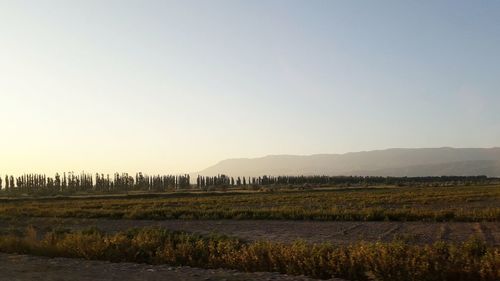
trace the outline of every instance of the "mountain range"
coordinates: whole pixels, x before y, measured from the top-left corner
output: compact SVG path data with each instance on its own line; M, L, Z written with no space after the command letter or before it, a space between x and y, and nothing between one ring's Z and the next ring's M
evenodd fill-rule
M484 175L492 177L500 177L500 147L490 148L456 148L444 147L442 148L416 148L412 149L402 148L347 153L343 154L320 154L303 156L297 155L273 155L257 158L245 158L224 160L195 174L210 176L221 174L236 176L289 175L328 175L332 176L343 175L348 176L352 175L363 176L453 176Z

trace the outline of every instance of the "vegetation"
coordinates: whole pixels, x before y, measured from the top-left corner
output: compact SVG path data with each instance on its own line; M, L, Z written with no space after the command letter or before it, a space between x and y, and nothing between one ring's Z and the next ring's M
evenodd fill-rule
M78 175L72 172L61 175L57 173L54 177L49 177L44 174L25 174L17 177L6 175L4 183L5 187L2 188L2 181L0 176L0 187L6 194L15 195L24 193L35 194L39 193L46 194L53 194L83 192L108 192L112 193L139 190L156 192L190 188L190 175L163 175L151 176L138 173L133 177L126 173L116 173L112 176L98 173L94 175L86 173L82 173Z
M275 271L295 275L305 275L317 278L341 277L351 280L388 280L395 281L448 280L458 281L463 280L492 281L500 279L500 249L496 247L489 247L476 238L460 244L450 244L442 242L424 246L408 245L401 241L389 243L361 243L348 246L337 246L330 244L309 244L299 241L292 244L275 243L263 241L257 242L249 242L221 236L202 236L180 232L173 232L157 228L135 229L114 234L106 234L96 229L92 229L74 233L62 231L48 232L43 239L38 240L36 231L31 227L25 236L13 235L0 236L0 251L4 252L105 260L116 262L135 262L157 264L186 265L207 268L226 268L244 271Z
M444 180L440 183L420 179L413 181L410 187L402 180L392 186L384 185L391 179L387 178L369 188L360 183L350 184L356 178L346 178L344 183L331 186L316 182L311 184L318 188L288 188L302 185L300 177L293 178L294 184L286 185L257 181L255 186L251 180L233 179L223 176L210 179L198 177L201 191L209 185L248 187L225 192L178 192L163 192L163 184L175 191L178 178L145 177L143 181L120 175L108 181L106 177L70 176L61 179L61 186L76 191L97 186L113 186L113 191L146 189L146 193L45 197L29 197L7 196L0 200L0 219L13 219L24 217L62 217L128 219L259 219L391 221L500 221L500 186L487 179L483 182ZM289 244L266 241L251 242L223 236L204 236L155 228L134 229L111 234L94 229L76 232L65 230L53 230L42 235L30 227L25 234L5 229L0 234L0 252L106 260L116 262L135 262L157 264L184 265L207 268L225 268L243 271L277 271L282 273L320 278L340 277L350 280L416 280L474 280L487 281L500 280L500 247L489 245L475 237L464 243L437 242L433 244L421 245L398 240L389 243L375 242L361 242L345 246L326 244L312 244L300 241ZM44 177L21 177L20 187L9 185L6 194L30 190L31 182L43 189ZM311 181L324 179L311 177ZM156 189L161 193L149 193ZM367 180L375 182L375 177ZM459 185L446 186L452 183Z
M386 185L409 186L426 186L455 185L484 184L498 181L496 178L488 178L485 176L466 176L462 177L458 176L426 177L381 177L373 176L369 177L355 176L320 176L316 175L310 176L272 176L248 177L247 181L245 177L239 177L235 178L223 175L216 177L208 177L198 176L197 181L197 188L203 188L209 186L221 186L219 185L234 186L248 185L257 186L268 186L272 185L285 186L311 185L322 186L347 186Z
M457 177L453 176L433 177L368 177L346 176L278 176L242 177L231 177L224 175L220 175L212 177L198 176L196 180L196 185L191 184L191 179L189 175L156 175L152 176L141 173L136 173L135 177L125 173L116 173L112 176L98 173L94 175L86 173L76 174L72 172L61 174L57 173L53 178L43 174L25 174L20 176L6 175L4 182L0 176L0 189L5 195L16 196L24 194L37 194L48 195L84 193L121 193L134 191L151 192L162 192L179 190L196 189L201 190L249 188L275 187L290 187L353 186L446 186L499 184L499 179L480 176Z
M283 190L274 191L270 188L265 192L235 192L217 193L213 192L153 194L91 197L30 199L4 199L0 207L0 217L8 218L19 217L62 217L130 219L280 219L305 220L398 221L500 221L500 185L486 186L426 187L358 188L343 188L324 190L287 191Z

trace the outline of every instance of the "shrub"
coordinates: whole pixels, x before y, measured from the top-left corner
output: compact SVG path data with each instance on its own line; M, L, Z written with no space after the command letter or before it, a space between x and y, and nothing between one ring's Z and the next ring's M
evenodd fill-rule
M31 228L23 237L11 235L0 236L0 251L51 256L75 257L120 262L124 261L157 264L183 265L210 268L226 268L247 271L274 271L295 275L305 275L316 278L324 278L339 277L351 280L416 281L464 281L468 280L489 281L500 281L500 249L496 247L489 247L481 240L474 238L464 243L454 244L440 242L430 245L412 245L399 241L388 243L360 243L347 246L338 246L330 244L309 244L303 241L288 244L265 241L249 242L222 236L204 236L155 228L134 229L114 234L106 234L95 229L72 233L60 232L49 232L42 240L37 240L35 230Z

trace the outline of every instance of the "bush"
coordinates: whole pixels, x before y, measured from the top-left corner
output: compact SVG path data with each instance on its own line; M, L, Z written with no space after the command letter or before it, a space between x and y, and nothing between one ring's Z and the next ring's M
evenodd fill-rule
M208 268L226 268L247 271L274 271L294 275L305 275L316 278L340 277L352 280L422 281L464 281L468 280L489 281L500 281L500 249L496 247L489 247L482 241L476 238L460 244L440 242L430 245L412 245L399 241L388 243L360 243L348 246L337 246L330 244L309 244L300 240L291 244L275 243L267 241L249 242L222 236L204 236L155 228L134 229L114 234L106 234L95 229L72 233L60 232L47 233L43 239L37 241L35 229L31 228L24 237L10 235L0 236L0 251L5 252L105 260L117 262L123 261L156 264L184 265Z

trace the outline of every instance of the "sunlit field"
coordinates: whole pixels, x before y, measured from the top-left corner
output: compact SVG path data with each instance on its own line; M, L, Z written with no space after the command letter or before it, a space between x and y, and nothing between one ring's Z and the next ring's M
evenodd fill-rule
M251 240L217 235L203 235L148 227L108 232L93 227L87 230L53 227L41 231L35 220L24 230L9 228L3 230L0 236L0 252L105 260L116 262L133 262L216 268L236 269L242 271L273 271L294 275L304 275L316 278L338 277L354 280L500 280L500 248L494 237L487 242L479 235L472 235L463 241L435 240L431 244L413 243L405 235L386 241L360 241L344 244L292 241L280 242L260 238ZM170 192L157 194L101 195L66 197L3 199L0 209L0 216L5 222L46 218L124 220L243 220L342 221L417 221L421 223L446 222L500 222L500 185L473 186L425 187L388 187L326 188L306 190L273 189L218 192Z
M482 186L418 187L337 188L326 190L306 190L300 191L292 190L233 192L192 192L134 195L90 197L30 199L4 199L0 207L0 216L4 218L27 217L67 217L90 218L131 219L188 219L250 219L295 220L356 221L500 221L500 185Z

